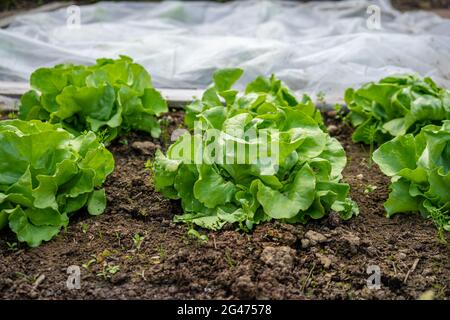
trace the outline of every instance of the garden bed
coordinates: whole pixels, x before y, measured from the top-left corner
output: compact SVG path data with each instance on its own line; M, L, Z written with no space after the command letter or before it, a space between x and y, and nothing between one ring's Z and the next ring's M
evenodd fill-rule
M87 213L74 216L66 230L49 242L31 250L24 245L15 245L15 236L9 231L0 232L0 298L84 299L130 298L149 299L309 299L313 298L326 299L415 299L431 289L435 298L450 298L450 254L448 244L439 243L433 223L414 215L399 215L387 220L383 204L388 195L389 178L383 175L376 166L367 164L368 147L350 142L352 129L333 118L332 111L326 117L330 133L341 142L347 153L348 161L343 180L351 185L351 196L359 205L361 215L343 223L338 215L332 214L324 219L304 225L290 225L276 222L259 225L249 234L227 227L217 232L198 229L199 233L208 235L207 243L187 235L187 225L172 223L173 215L182 212L178 202L167 200L153 190L150 170L145 169L146 161L152 158L156 149L160 147L164 149L171 131L182 124L183 115L182 111L173 111L168 118L170 126L159 141L144 135L132 134L117 140L110 148L116 161L115 171L107 179L108 209L100 217L90 217ZM81 266L81 290L70 290L66 288L67 268L71 265ZM379 265L381 272L381 290L370 290L366 285L368 265Z

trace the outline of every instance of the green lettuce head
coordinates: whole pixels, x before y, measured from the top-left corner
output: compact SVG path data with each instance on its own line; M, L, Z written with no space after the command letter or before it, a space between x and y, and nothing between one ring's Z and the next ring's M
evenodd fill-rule
M423 126L430 124L440 124L442 120L450 120L450 91L439 87L429 78L421 79L413 75L395 75L383 79L376 83L369 83L356 90L349 88L345 93L345 101L351 113L346 117L356 129L352 136L354 141L369 144L376 143L381 144L395 137L409 133L417 134Z
M0 195L0 229L9 227L17 236L18 240L26 243L32 247L40 245L42 241L48 241L60 232L61 228L68 225L69 218L79 210L85 207L91 215L98 215L102 213L106 206L105 192L102 186L107 176L113 171L114 165L113 155L98 140L96 135L92 132L75 137L65 130L54 125L36 120L29 121L13 120L0 121Z
M35 71L31 76L30 82L33 89L24 94L21 99L19 114L20 119L25 120L37 119L61 124L63 128L76 135L86 131L102 132L106 141L110 141L122 133L132 130L144 131L158 138L160 134L160 128L156 117L168 110L166 102L159 92L153 88L150 75L141 65L134 63L129 57L121 56L120 59L99 59L95 65L91 66L64 64L49 68L41 68Z
M385 174L392 177L391 192L385 206L388 216L398 213L419 212L425 217L431 218L441 233L444 229L450 232L450 121L446 120L441 126L431 125L425 126L417 136L410 134L400 136L380 146L373 154L374 160Z
M219 229L228 223L237 223L241 229L249 230L256 224L274 219L294 223L323 218L330 210L338 211L345 220L359 213L356 204L348 198L349 186L340 182L342 171L346 163L345 152L339 142L324 131L321 116L309 97L305 96L300 101L274 76L268 79L260 77L249 83L244 94L230 88L243 72L239 69L223 69L214 73L214 84L206 90L202 98L188 106L185 120L187 125L194 132L186 132L169 148L166 155L158 150L154 164L156 189L170 199L180 199L184 214L176 216L175 220L194 224L211 229Z

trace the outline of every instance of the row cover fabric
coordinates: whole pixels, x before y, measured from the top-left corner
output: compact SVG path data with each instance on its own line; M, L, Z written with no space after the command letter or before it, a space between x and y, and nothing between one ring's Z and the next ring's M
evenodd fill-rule
M243 68L245 73L240 85L261 74L266 76L274 73L295 91L316 94L322 91L326 98L337 99L348 86L358 86L365 82L379 79L389 74L411 72L433 77L441 86L450 87L450 20L425 11L402 13L394 9L388 0L368 1L350 1L335 2L241 1L222 3L211 2L169 1L159 3L125 2L101 2L80 7L80 25L74 28L74 8L19 16L5 29L0 29L0 81L27 81L32 71L39 67L63 63L93 63L97 57L116 57L121 54L130 56L147 68L152 75L156 87L181 89L194 88L203 89L209 84L212 72L217 68L233 66ZM374 4L380 8L381 30L371 30L367 27L368 7Z

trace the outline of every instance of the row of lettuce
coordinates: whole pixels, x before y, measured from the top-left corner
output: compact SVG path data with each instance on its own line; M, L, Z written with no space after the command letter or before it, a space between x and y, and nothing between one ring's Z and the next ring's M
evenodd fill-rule
M349 185L340 181L347 159L342 145L328 134L320 112L306 94L299 100L279 79L258 77L241 92L232 88L242 75L242 69L229 68L216 71L213 76L213 83L199 99L186 106L185 124L189 130L178 137L165 154L158 150L153 163L155 188L169 199L180 199L184 214L174 217L177 221L217 230L228 224L233 224L244 230L250 230L257 224L275 219L288 223L304 223L311 219L320 219L331 211L338 212L343 220L359 214L357 204L349 198ZM33 247L51 239L67 226L70 216L85 208L91 215L101 214L106 209L106 196L103 187L106 178L114 169L114 158L105 146L118 137L130 131L142 131L157 139L161 132L157 118L168 111L167 102L153 86L148 72L129 58L123 56L116 60L100 58L94 66L61 65L36 70L31 76L30 82L33 89L22 95L18 120L0 120L0 229L9 227L17 236L18 240ZM385 205L388 216L398 212L419 212L433 220L440 231L450 229L450 95L449 91L438 87L428 78L422 80L412 76L387 77L378 83L370 83L356 90L348 89L345 98L349 111L347 118L355 128L354 141L379 146L372 157L385 174L392 177L391 193ZM265 151L265 157L260 157L260 150Z
M168 111L167 104L159 92L153 88L150 74L140 65L135 63L127 56L116 60L100 58L94 66L58 65L53 68L40 68L31 75L30 82L33 89L22 95L19 113L20 120L5 120L0 122L0 229L8 227L17 235L18 240L34 247L52 238L68 225L69 218L84 207L92 215L98 215L104 212L106 205L106 197L103 185L107 176L114 170L114 158L104 145L130 130L139 130L158 138L160 134L160 127L156 117Z

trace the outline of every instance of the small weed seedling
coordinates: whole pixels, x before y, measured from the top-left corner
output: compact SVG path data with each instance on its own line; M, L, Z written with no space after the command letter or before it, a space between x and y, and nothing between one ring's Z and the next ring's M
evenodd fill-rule
M114 265L104 264L103 268L101 272L97 273L97 276L102 277L106 280L110 278L114 275L120 271L120 267L116 265Z
M7 242L6 242L8 249L8 251L17 251L18 249L18 243L16 242L11 242L13 243Z
M234 268L235 264L235 262L231 256L231 254L229 250L226 250L225 253L225 259L230 269Z
M209 239L207 235L203 235L198 232L198 231L191 227L188 231L187 234L190 238L194 238L195 239L199 241L197 242L204 243L208 242Z
M83 234L86 234L89 228L89 225L87 223L83 223L81 227L82 227L82 230Z
M167 255L165 250L162 244L160 244L157 249L158 253L158 254L162 260L163 259L167 256L165 255Z
M133 236L133 247L138 251L139 251L143 242L145 238L146 237L142 236L138 233Z
M377 189L377 186L369 184L367 185L366 185L364 190L364 194L368 194L371 193Z
M98 260L95 257L95 254L94 257L94 258L90 259L90 260L83 264L82 265L83 268L87 270L89 270L90 266Z

